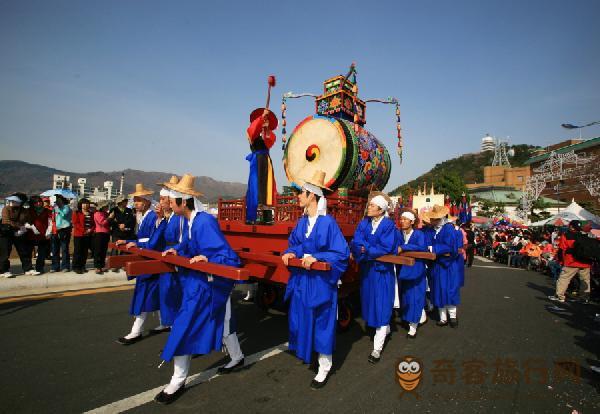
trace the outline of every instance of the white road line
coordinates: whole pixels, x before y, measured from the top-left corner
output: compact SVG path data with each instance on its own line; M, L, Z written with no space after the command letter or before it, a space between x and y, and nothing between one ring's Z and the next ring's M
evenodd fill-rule
M109 404L86 412L87 413L120 413L129 410L147 403L153 401L154 398L166 385L161 386ZM287 342L268 349L251 355L245 358L245 365L250 365L273 356L280 354L288 348ZM212 379L220 375L216 373L218 368L213 368L188 377L185 386L190 387Z
M483 262L490 263L494 262L493 260L479 256L475 256L475 259Z

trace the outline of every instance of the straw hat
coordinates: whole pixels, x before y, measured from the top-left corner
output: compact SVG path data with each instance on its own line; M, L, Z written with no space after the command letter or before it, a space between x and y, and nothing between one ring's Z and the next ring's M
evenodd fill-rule
M179 180L177 176L174 175L173 174L168 182L160 182L155 184L165 187L170 188L170 185L174 185L178 184Z
M304 181L304 183L308 183L326 190L332 191L334 191L329 188L325 186L324 182L325 178L325 172L321 171L322 170L318 170L316 171L315 171L312 178Z
M190 174L184 174L177 184L174 185L169 183L165 183L165 186L173 190L184 194L189 195L196 197L202 196L202 193L194 189L194 185L195 177Z
M425 217L427 217L427 219L428 223L431 219L438 219L446 216L449 214L449 210L447 206L434 205L432 209L431 210L424 213L422 218L425 222Z
M129 195L130 198L137 197L143 197L151 195L155 192L154 191L144 188L144 187L143 183L137 183L135 188L135 192L130 194Z

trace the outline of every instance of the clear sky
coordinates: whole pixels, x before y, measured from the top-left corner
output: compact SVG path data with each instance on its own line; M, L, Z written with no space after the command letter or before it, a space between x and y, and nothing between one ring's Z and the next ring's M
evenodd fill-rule
M280 96L287 91L321 93L323 79L346 72L351 61L357 62L361 98L396 96L401 101L405 155L401 167L395 154L395 120L392 106L371 104L367 110L367 126L391 151L393 168L388 190L428 170L436 163L463 153L477 151L485 132L519 143L547 145L578 135L560 128L560 123L582 124L600 119L600 0L440 1L118 1L0 0L0 159L18 159L77 172L131 168L210 176L227 181L246 182L248 145L245 136L250 110L265 104L267 75L277 75L273 104L279 117ZM289 129L314 111L312 100L292 100L288 107ZM286 183L281 160L281 132L277 131L277 142L272 152L279 185ZM583 137L600 136L600 126L583 129Z

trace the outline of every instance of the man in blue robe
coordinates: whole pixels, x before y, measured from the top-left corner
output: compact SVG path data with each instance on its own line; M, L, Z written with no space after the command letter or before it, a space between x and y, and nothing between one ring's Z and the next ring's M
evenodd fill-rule
M240 348L235 331L231 326L231 308L230 295L234 284L232 280L184 268L179 268L178 275L182 288L182 301L161 356L164 361L174 360L174 373L169 384L155 397L155 401L165 404L173 403L185 390L185 381L188 375L192 355L207 354L215 350L221 350L224 342L232 361L219 372L231 372L234 368L243 366L244 356ZM190 263L207 262L237 267L241 265L240 259L227 242L215 218L199 209L201 205L197 197L202 194L194 189L194 176L185 174L177 185L171 186L171 207L176 214L186 218L188 225L184 230L181 242L165 251L162 255L173 254L190 258Z
M454 328L458 326L457 315L457 307L460 303L460 280L455 270L455 264L458 251L456 232L453 225L448 222L448 208L444 206L435 205L431 211L427 213L429 220L435 231L435 233L430 251L437 255L432 267L431 294L431 298L434 305L438 308L439 316L438 326L444 326L448 325L448 315L450 319L450 326Z
M408 322L409 326L409 330L406 337L410 339L415 339L417 334L417 327L427 321L426 313L424 309L427 286L425 260L416 258L414 266L401 266L398 273L399 287L401 294L401 309L402 319ZM427 252L426 236L424 232L415 228L416 217L412 211L404 211L401 215L400 219L401 229L399 236L400 242L398 249L398 253L405 252Z
M283 263L287 266L290 258L301 258L304 268L291 268L285 295L285 300L291 301L288 313L289 321L289 349L295 352L298 358L310 364L313 352L318 352L319 371L311 383L311 388L316 389L321 388L326 384L333 361L332 356L335 344L337 305L337 290L338 282L347 267L350 253L347 243L335 220L326 214L319 214L318 204L324 197L323 189L329 190L324 184L325 172L317 171L314 177L303 185L302 190L298 196L299 204L306 211L290 235L288 242L289 246L282 257ZM331 270L327 271L310 270L311 265L317 261L328 262L331 266Z
M378 262L375 260L383 255L396 254L398 243L398 233L394 222L389 217L388 212L391 203L388 196L379 192L369 200L367 207L367 216L359 223L350 246L354 258L360 267L361 282L360 289L362 315L366 325L375 328L375 332L372 351L368 358L369 363L379 363L387 336L391 333L390 324L394 302L396 286L394 264Z
M117 339L116 342L123 345L130 345L137 342L142 338L143 330L143 326L149 312L152 312L160 309L159 291L159 284L158 275L138 275L136 279L135 287L130 308L130 314L134 316L134 322L130 333L123 337ZM151 204L150 197L154 192L144 188L143 184L136 184L136 191L128 196L134 200L134 206L136 211L137 229L137 240L120 240L116 241L117 246L125 244L128 248L136 246L142 248L148 248L148 245L155 243L158 216L156 212L150 208Z

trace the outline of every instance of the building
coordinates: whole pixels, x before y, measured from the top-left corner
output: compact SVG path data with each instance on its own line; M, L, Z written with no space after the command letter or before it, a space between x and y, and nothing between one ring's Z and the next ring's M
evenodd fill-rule
M480 152L491 152L495 151L495 141L493 137L492 137L488 134L486 134L486 136L482 138L481 143L481 148Z
M444 194L436 194L435 192L433 182L431 185L430 191L431 192L427 193L426 182L423 186L423 192L419 187L417 194L413 194L412 204L412 208L417 210L420 213L424 211L431 210L434 205L444 205L444 201L445 197Z
M540 193L544 196L549 196L561 201L567 202L573 199L579 203L588 204L597 211L600 207L600 195L597 187L600 180L600 136L589 140L571 139L547 147L524 163L531 168L533 175L546 174L545 187ZM592 188L595 179L596 187Z
M469 191L471 198L471 202L473 215L477 215L481 208L481 204L485 200L496 204L500 204L504 206L505 213L512 219L519 219L517 212L518 207L521 205L521 201L523 194L521 190L508 188L505 186L496 187L492 186L482 187ZM544 210L552 214L558 213L561 209L566 207L567 203L558 201L547 197L540 197L549 206Z
M472 190L480 188L495 187L504 187L509 190L514 189L522 190L526 183L527 179L531 174L530 166L520 167L492 166L486 166L483 168L484 176L484 183L465 184L471 194Z

